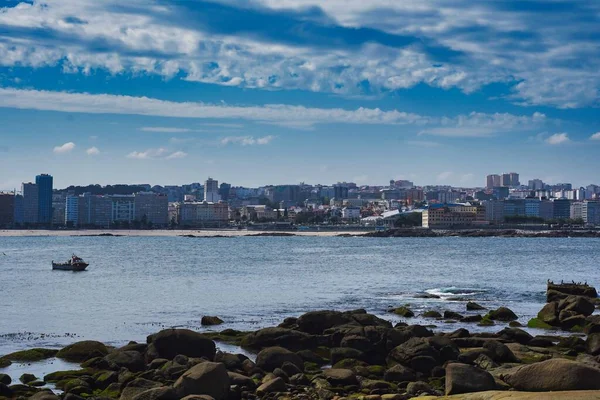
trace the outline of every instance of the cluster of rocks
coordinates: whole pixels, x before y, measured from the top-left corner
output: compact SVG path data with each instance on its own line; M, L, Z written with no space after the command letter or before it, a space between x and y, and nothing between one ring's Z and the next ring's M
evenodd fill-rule
M517 321L518 317L513 311L506 307L500 307L483 315L476 312L484 310L486 308L472 301L466 302L466 311L471 313L468 315L464 315L458 312L447 310L442 313L436 310L430 310L423 313L421 317L426 318L430 318L446 322L476 323L480 326L491 326L498 322L510 322L512 326L521 326ZM388 311L404 318L410 318L415 317L415 313L407 306L396 307L388 310Z
M591 333L600 332L600 319L596 316L591 316L595 310L598 296L596 289L586 284L576 283L567 283L555 284L549 280L547 290L547 303L538 314L536 319L529 322L529 326L540 328L559 328L564 330L571 331Z
M518 328L507 327L496 333L472 334L464 328L450 333L436 333L421 325L393 324L363 310L349 312L323 311L309 312L297 318L288 318L278 326L247 333L230 330L219 332L218 337L257 353L255 361L243 355L218 351L215 341L207 335L184 329L166 329L148 337L146 343L132 343L120 348L111 348L97 341L77 342L58 351L39 352L45 356L54 356L82 364L79 370L53 372L40 380L32 376L23 377L21 384L12 384L7 375L0 375L0 399L80 400L84 399L159 400L309 399L330 400L336 399L399 400L426 394L437 396L497 390L543 391L600 390L600 338L584 342L581 338L535 337ZM41 383L51 383L64 392L59 395L37 387ZM14 354L1 358L7 360L19 357Z

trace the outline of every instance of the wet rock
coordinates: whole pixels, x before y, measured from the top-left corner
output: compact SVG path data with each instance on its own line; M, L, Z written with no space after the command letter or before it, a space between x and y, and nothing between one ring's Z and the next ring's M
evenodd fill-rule
M588 298L580 296L575 296L571 295L562 300L558 304L558 309L560 310L571 311L578 315L582 315L587 316L591 315L595 309L594 305Z
M96 341L81 341L70 345L60 350L56 355L56 357L74 362L83 362L95 357L102 357L108 355L108 349L103 343Z
M29 384L29 383L34 381L37 379L35 375L27 373L25 373L20 376L19 381L24 384Z
M233 372L228 372L229 379L230 385L237 385L241 387L245 387L247 388L254 389L256 386L255 382L251 378L244 375Z
M5 367L10 365L11 361L18 362L34 362L53 357L57 354L58 351L53 349L34 348L32 349L19 351L0 357L0 367Z
M496 388L495 380L491 374L479 368L469 365L457 363L453 363L446 366L445 393L447 395L478 392L492 390Z
M418 381L416 382L410 382L407 386L406 391L408 395L414 396L422 394L428 394L433 392L433 390L431 386L427 383L422 381Z
M407 307L403 306L402 306L389 310L389 311L395 314L405 318L411 318L415 316L414 312Z
M0 397L11 398L13 397L13 393L12 389L9 388L9 386L3 383L0 383Z
M315 311L306 313L299 317L297 321L298 329L303 332L311 334L322 334L325 330L333 327L347 324L352 322L350 315L335 311L324 310L322 311Z
M434 310L429 310L431 311L427 311L424 313L422 315L423 318L442 318L442 316L439 312Z
M332 386L344 386L353 385L357 384L357 379L355 374L352 370L346 369L339 369L334 368L330 369L324 370L323 375Z
M8 374L0 373L0 384L9 385L11 384L12 380L10 376Z
M414 381L416 378L416 373L411 369L399 364L392 367L385 371L384 378L387 381L391 382L395 382Z
M283 347L293 351L297 351L315 348L317 343L315 337L304 332L289 329L274 327L276 328L265 328L247 335L242 339L241 346L253 350L260 350L269 347Z
M498 309L490 311L488 314L488 316L491 320L507 322L511 321L516 320L518 319L517 315L511 310L509 308L503 307L499 307Z
M498 367L499 366L492 358L487 355L482 353L473 361L473 364L478 367L484 370L489 371Z
M281 367L281 368L287 375L288 376L292 377L291 376L302 373L303 372L301 368L300 368L295 364L288 361L285 361Z
M563 329L568 330L572 330L577 327L581 328L585 325L586 321L585 316L583 315L575 315L564 319L560 321L560 327Z
M573 295L594 298L599 297L595 288L586 284L576 283L566 283L556 284L550 281L549 281L547 285L547 301L550 302L555 300L561 296Z
M460 321L466 323L474 323L479 322L483 320L483 316L476 314L477 315L472 315L463 317Z
M596 355L600 355L600 333L593 333L588 336L586 342L586 349L587 353L596 356Z
M358 350L362 352L368 352L372 350L373 346L368 338L358 335L348 335L343 338L340 344L340 347L345 348L352 348Z
M29 400L59 400L60 398L52 392L50 391L41 391L37 393L36 393L30 397L29 396Z
M556 358L545 361L516 368L516 371L506 376L504 380L517 390L538 392L555 391L582 390L596 390L600 389L600 370L578 362Z
M484 349L489 351L493 360L500 363L516 363L521 362L506 345L500 342L494 340L488 342L484 344Z
M267 394L271 393L284 392L288 389L283 379L277 377L277 378L271 380L262 384L256 391L257 395L261 396Z
M227 399L230 383L226 368L222 363L205 362L197 365L185 372L175 383L173 387L179 398L191 395L208 395L212 397L216 400L223 400Z
M558 306L558 302L550 302L545 305L538 313L537 317L543 322L554 326L559 323L558 313L559 315Z
M216 353L216 346L214 342L201 334L187 329L166 329L148 337L147 340L150 346L147 352L152 354L151 359L158 358L165 358L170 360L179 354L191 357L205 358L209 360L213 360Z
M303 360L296 354L282 347L270 347L259 352L256 359L256 365L265 371L270 372L277 368L279 368L286 362L290 362L300 369L303 369L304 365Z
M450 311L446 310L448 311L444 311L444 313L443 317L446 319L460 320L464 318L464 316L456 312Z
M103 360L107 361L111 368L117 370L121 368L125 368L133 372L138 372L146 370L146 364L144 358L142 354L136 351L122 351L114 351L105 356Z
M472 311L485 310L485 307L482 306L474 302L470 302L472 301L468 302L467 301L466 308L468 311Z
M529 346L536 347L551 347L555 344L554 343L553 341L547 338L540 336L533 337L528 343Z
M533 337L527 332L519 328L506 328L497 333L499 338L511 342L516 342L522 344L528 344Z
M201 325L206 326L214 326L219 325L224 323L224 321L218 317L216 316L203 316L201 319Z
M178 398L173 388L169 387L156 387L158 388L153 388L142 392L133 397L133 400L177 400Z
M440 363L440 355L439 351L429 344L428 338L411 338L406 342L394 348L388 355L387 359L388 365L392 366L398 364L410 367L413 369L419 368L420 372L429 372L425 369L428 367L432 368Z
M343 360L350 359L364 361L365 356L363 352L352 348L333 348L330 353L331 363L336 364Z

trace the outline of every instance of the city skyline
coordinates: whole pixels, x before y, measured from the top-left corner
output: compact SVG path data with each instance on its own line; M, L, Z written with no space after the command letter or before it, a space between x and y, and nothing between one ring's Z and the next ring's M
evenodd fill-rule
M521 181L570 182L579 187L600 181L594 167L600 148L600 51L600 4L592 1L573 2L549 0L492 2L454 1L393 2L385 1L224 0L183 2L134 1L126 6L116 1L68 0L57 2L8 0L0 5L0 25L3 29L0 50L0 190L12 190L42 171L55 176L55 186L122 183L184 184L212 176L247 188L268 184L352 182L382 186L391 179L408 179L421 185L446 184L458 187L484 187L487 174L520 171Z

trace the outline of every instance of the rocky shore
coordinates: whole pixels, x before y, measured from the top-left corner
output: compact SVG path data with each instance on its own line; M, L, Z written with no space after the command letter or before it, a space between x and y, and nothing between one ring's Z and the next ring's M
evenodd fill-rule
M472 229L450 230L414 229L390 229L392 230L370 232L359 236L368 237L493 237L516 238L600 238L600 230L558 230L536 231L505 229Z
M74 400L89 399L154 400L176 400L307 399L332 400L336 399L399 400L412 398L485 399L600 399L600 320L593 313L597 304L597 291L584 283L556 284L548 281L548 303L533 322L552 329L551 333L534 336L517 326L515 314L504 306L466 322L493 326L485 333L472 333L463 328L450 333L436 332L433 325L466 318L457 313L431 314L432 326L408 325L414 314L408 307L401 306L388 310L404 317L406 322L395 325L364 310L346 311L315 311L284 320L279 326L248 332L230 330L200 333L185 329L166 329L148 336L145 343L132 342L120 348L113 348L97 341L80 341L61 349L30 349L0 357L0 399ZM80 364L80 369L54 372L41 377L24 373L16 383L1 370L14 362L33 362L53 357ZM257 356L252 359L242 354L227 353L218 350L219 343L235 344ZM224 322L216 316L207 316L202 319L202 325L216 326ZM471 311L485 309L470 301L464 309Z

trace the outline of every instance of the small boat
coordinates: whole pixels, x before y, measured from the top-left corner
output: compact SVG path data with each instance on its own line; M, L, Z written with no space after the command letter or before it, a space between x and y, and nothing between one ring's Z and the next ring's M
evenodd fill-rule
M56 263L52 260L52 270L78 271L84 271L89 264L87 263L81 258L73 254L70 260L64 263Z

